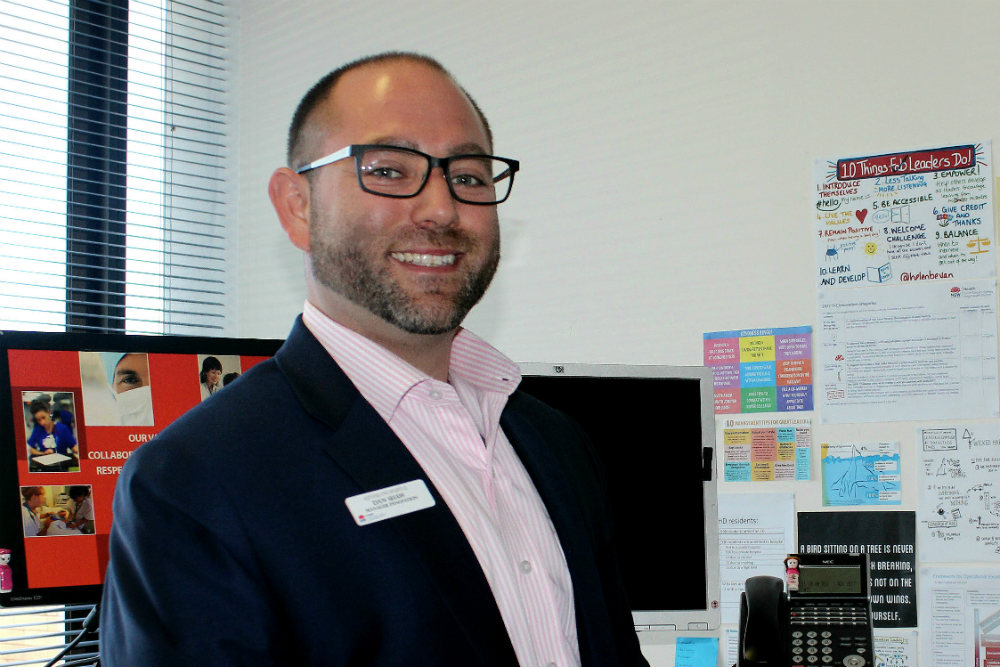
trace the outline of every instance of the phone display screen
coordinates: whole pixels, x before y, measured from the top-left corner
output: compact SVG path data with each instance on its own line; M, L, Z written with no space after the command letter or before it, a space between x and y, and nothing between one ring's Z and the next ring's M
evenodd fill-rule
M864 593L861 568L856 565L852 566L834 565L809 565L804 563L800 565L798 593L806 595L812 594L841 595L860 595Z

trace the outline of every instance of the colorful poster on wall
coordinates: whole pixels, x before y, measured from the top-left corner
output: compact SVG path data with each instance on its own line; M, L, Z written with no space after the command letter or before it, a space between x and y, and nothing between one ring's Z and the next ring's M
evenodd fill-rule
M817 287L822 291L847 287L887 285L944 279L959 280L994 277L995 273L995 250L993 186L990 141L958 146L907 151L872 156L820 159L814 162Z
M804 411L813 409L812 366L812 327L752 329L704 333L704 364L714 370L715 414Z
M821 454L823 485L823 506L875 505L901 505L901 485L900 446L898 442L862 443L850 442L846 443L821 443Z
M767 417L759 416L738 416L717 419L717 451L722 452L723 477L725 481L801 481L810 479L810 463L812 447L812 420L808 417L786 416Z

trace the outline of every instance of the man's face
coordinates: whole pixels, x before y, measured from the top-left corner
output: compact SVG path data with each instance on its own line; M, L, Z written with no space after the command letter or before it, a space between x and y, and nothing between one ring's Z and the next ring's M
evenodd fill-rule
M462 204L452 198L440 170L432 171L422 192L415 198L395 199L366 193L359 188L353 158L321 168L310 177L310 256L313 274L320 285L406 332L434 335L455 329L487 289L499 262L499 233L496 207ZM313 123L321 123L323 140L312 157L318 157L351 144L377 143L408 147L441 157L462 153L491 152L486 133L470 102L448 77L423 64L397 61L363 67L345 74Z
M28 502L28 507L31 509L35 509L41 506L44 499L41 493L37 493L32 495Z
M129 390L149 385L149 375L148 358L146 354L125 354L116 366L114 374L113 387L115 393L119 394Z

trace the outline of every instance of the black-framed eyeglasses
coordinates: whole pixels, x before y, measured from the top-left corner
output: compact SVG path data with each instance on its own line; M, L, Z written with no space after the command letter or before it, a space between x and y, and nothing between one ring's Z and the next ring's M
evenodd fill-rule
M367 145L350 145L296 169L299 174L354 156L359 184L363 191L377 195L396 198L408 198L417 196L425 186L432 168L441 167L452 197L461 203L478 205L493 205L504 202L509 196L519 164L517 160L482 154L464 154L440 158L412 149L388 145L371 144Z

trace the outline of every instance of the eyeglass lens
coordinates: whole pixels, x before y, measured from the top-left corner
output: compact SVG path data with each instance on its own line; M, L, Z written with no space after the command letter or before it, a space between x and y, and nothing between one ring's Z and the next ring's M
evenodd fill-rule
M430 167L430 161L426 156L409 151L388 148L366 149L358 159L358 172L363 188L374 193L398 197L409 197L418 193L426 180ZM446 174L452 192L457 200L478 203L491 203L501 201L508 196L512 183L511 172L508 163L488 156L465 156L449 160Z

